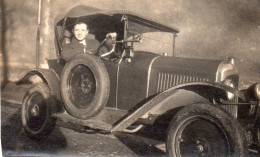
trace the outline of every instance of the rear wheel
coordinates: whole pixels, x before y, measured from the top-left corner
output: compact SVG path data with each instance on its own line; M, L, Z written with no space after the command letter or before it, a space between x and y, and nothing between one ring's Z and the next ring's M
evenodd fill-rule
M169 154L169 156L230 156L247 156L247 144L245 136L245 133L240 125L235 118L222 109L218 107L207 104L195 104L186 107L177 113L171 122L168 132L167 143L167 151Z
M50 111L52 104L51 96L50 91L48 87L45 83L36 83L31 86L27 91L23 100L22 109L22 123L26 133L29 137L38 139L43 138L47 136L52 132L54 128L56 123L56 119L50 117Z

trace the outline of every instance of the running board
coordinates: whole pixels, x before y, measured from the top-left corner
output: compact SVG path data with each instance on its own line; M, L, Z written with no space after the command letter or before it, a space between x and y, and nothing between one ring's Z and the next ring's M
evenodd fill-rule
M144 115L155 106L160 104L165 98L164 95L168 93L164 93L164 94L158 96L156 100L150 101L149 101L142 106L138 108L130 113L124 116L123 117L123 118L114 124L110 124L91 118L87 120L79 119L74 117L70 115L66 112L64 113L54 114L53 116L61 119L66 122L66 121L89 127L93 129L98 129L111 132L124 131L124 129L128 127L135 122L141 117Z
M90 127L88 128L102 130L110 132L112 128L112 125L104 122L99 121L95 119L91 119L85 120L76 118L70 115L66 112L62 113L53 114L52 116L61 120L64 122L69 122L71 123L80 125Z

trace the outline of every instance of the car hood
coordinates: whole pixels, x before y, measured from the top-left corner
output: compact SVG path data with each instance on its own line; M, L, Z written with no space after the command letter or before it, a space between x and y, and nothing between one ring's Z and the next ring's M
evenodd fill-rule
M136 56L135 59L140 60L136 62L143 62L145 61L147 65L148 75L152 76L159 75L159 73L164 74L173 74L197 78L201 78L206 81L215 82L218 69L219 65L221 64L222 60L213 60L203 59L187 58L173 57L156 55L152 53L141 51L143 52L136 52ZM201 81L200 79L197 81Z
M192 71L201 73L216 74L219 64L223 61L219 60L215 60L199 59L184 58L174 57L170 57L160 56L155 59L153 64L152 67L158 69L163 68L167 69L171 71L172 69L184 71L189 70L187 71Z

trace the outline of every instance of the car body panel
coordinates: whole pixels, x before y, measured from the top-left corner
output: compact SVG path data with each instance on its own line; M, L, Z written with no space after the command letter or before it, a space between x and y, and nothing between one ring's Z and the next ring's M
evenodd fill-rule
M185 59L181 58L165 57L157 55L152 53L146 52L136 52L134 57L130 63L125 62L124 59L116 68L116 64L110 63L107 61L106 65L110 75L111 79L111 86L116 87L116 88L111 89L111 94L108 105L110 107L114 106L116 108L128 110L141 103L144 103L146 98L155 94L157 94L171 87L188 82L205 81L215 82L216 73L218 66L221 61L217 61L196 59ZM210 62L212 66L207 66ZM208 68L202 68L206 66ZM166 77L163 80L162 77ZM119 82L114 82L117 80Z
M116 88L111 88L109 100L107 106L117 108L117 109L128 110L135 108L137 106L144 104L149 98L158 94L168 89L182 84L194 82L215 82L217 70L219 65L222 61L216 60L189 59L183 58L169 57L159 56L159 55L147 52L136 52L134 57L130 63L123 60L118 64L108 61L104 61L105 63L111 79L111 86Z
M136 53L134 58L133 58L131 63L127 63L123 61L121 62L119 70L118 85L118 98L117 105L119 109L124 109L128 110L132 108L138 104L142 103L146 97L147 81L149 65L151 64L151 61L158 55L152 54L140 53Z

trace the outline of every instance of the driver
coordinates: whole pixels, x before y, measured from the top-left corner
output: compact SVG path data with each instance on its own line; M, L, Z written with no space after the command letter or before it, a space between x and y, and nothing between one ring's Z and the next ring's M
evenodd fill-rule
M87 35L88 35L89 31L88 26L87 24L82 22L78 22L74 27L72 31L74 35L74 36L69 44L65 44L63 47L63 49L61 55L62 59L63 59L68 62L70 60L76 55L83 52L86 53L91 53L95 51L99 44L99 43L97 40L93 39L89 39Z

